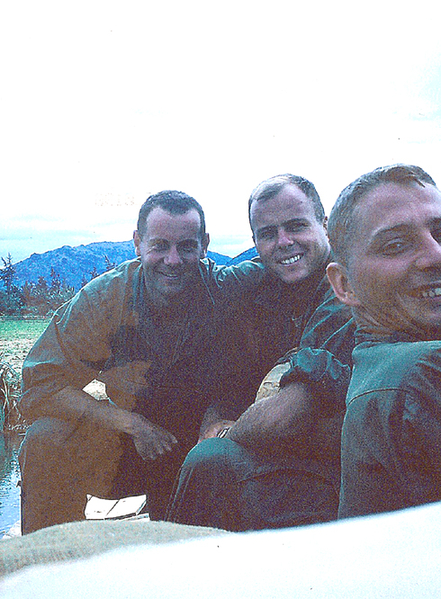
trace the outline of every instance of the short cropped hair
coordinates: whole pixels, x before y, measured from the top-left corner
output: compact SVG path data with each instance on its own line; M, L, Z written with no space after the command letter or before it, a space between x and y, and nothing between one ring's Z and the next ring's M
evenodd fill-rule
M182 215L194 209L199 213L200 219L200 237L202 241L205 236L206 232L205 216L201 205L192 197L180 191L172 190L164 190L148 197L141 207L139 213L137 225L137 229L138 233L141 238L145 235L146 231L147 217L154 208L159 207L171 214L176 215Z
M248 213L251 229L251 207L254 202L259 201L263 201L271 199L278 195L286 186L293 185L297 187L311 200L316 220L323 224L325 217L325 212L319 195L314 185L310 181L303 177L287 173L272 177L260 183L252 192L248 203Z
M418 166L403 164L396 164L378 168L361 176L347 186L340 194L331 211L328 222L328 233L335 260L347 267L351 244L355 234L356 222L354 212L362 197L375 188L385 183L396 183L402 185L408 185L415 183L423 187L427 184L437 186L431 176Z

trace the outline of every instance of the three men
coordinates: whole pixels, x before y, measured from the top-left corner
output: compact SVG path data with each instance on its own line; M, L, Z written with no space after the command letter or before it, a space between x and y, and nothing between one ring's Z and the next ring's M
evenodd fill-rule
M399 509L441 499L441 194L431 177L418 166L396 165L377 169L359 178L343 190L332 210L329 221L329 234L336 261L328 266L328 275L339 299L352 308L358 326L357 345L353 354L354 368L347 398L347 409L342 432L342 474L340 518Z
M261 266L248 263L236 268L217 270L212 263L202 263L209 242L202 209L194 199L178 191L164 191L150 197L141 208L134 240L138 259L126 262L90 282L69 302L60 308L24 362L21 409L26 420L32 423L20 452L22 475L22 528L24 533L54 524L83 519L87 494L111 498L147 493L150 518L163 518L174 477L187 452L197 441L203 416L210 403L209 361L216 334L217 319L216 300L222 285L222 293L233 296L233 292L241 292L243 274L247 274L247 285L260 278ZM96 401L82 389L95 378L105 383L110 401ZM215 410L203 424L215 431L221 426Z
M289 526L333 519L337 514L339 478L339 449L340 429L353 342L353 330L349 311L334 298L325 275L325 268L330 258L324 211L315 187L308 180L292 175L281 175L263 182L252 193L249 203L250 222L255 244L267 272L258 291L232 309L234 326L226 327L229 337L222 346L222 352L231 362L231 369L226 368L230 381L233 405L247 407L264 375L289 348L295 348L284 360L284 373L277 393L250 406L231 427L223 430L226 438L205 440L190 452L183 465L175 493L167 513L167 519L177 522L240 530ZM264 328L276 308L279 314L280 332ZM245 402L236 400L244 390L248 391Z

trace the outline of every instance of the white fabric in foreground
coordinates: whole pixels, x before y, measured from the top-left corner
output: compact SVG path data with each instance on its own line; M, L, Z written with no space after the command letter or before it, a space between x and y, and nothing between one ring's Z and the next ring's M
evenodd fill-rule
M173 599L237 599L278 599L288 597L297 599L370 598L441 598L441 503L392 513L301 528L222 536L152 547L123 548L87 559L46 566L33 566L5 578L0 584L0 596L4 599L63 599L90 597L97 599L143 599L151 597Z

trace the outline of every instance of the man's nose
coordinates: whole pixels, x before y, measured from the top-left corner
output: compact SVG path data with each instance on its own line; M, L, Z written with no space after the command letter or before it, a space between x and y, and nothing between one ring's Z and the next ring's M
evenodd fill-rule
M164 260L167 265L176 266L174 265L179 265L182 263L182 259L176 246L172 246L169 250Z
M441 244L439 240L435 238L430 234L425 237L425 241L419 255L417 263L420 268L429 268L434 267L441 268Z
M278 246L281 247L285 247L289 246L293 244L292 236L286 231L284 227L279 227L278 230L277 234L277 238Z

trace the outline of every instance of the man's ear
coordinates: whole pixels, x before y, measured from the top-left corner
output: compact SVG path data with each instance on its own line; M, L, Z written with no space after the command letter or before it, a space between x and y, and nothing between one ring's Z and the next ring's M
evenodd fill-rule
M340 263L332 262L327 267L327 276L333 288L335 294L340 301L345 304L354 307L359 305L359 301L354 292L351 286L345 269Z
M202 247L201 258L205 258L207 254L207 251L210 240L209 234L207 233L206 233L203 238L202 241Z
M140 247L141 239L137 230L136 229L133 233L133 238L135 249L136 256L140 256Z

